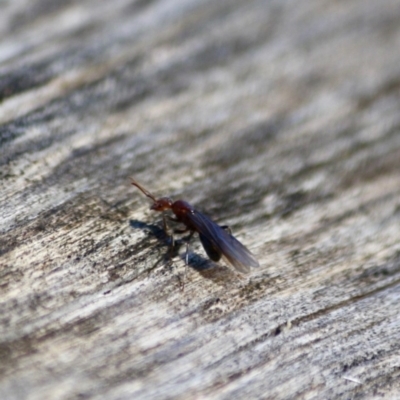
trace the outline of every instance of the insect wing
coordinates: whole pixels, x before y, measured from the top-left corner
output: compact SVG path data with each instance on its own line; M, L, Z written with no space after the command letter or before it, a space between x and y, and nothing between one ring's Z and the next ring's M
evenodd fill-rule
M187 217L199 233L201 240L206 252L210 257L212 259L211 255L216 255L219 253L235 268L240 272L247 273L250 271L250 267L258 267L259 263L258 262L250 251L232 235L227 232L205 215L197 211L193 211L192 213L188 213Z
M216 261L216 262L220 260L222 255L221 253L205 235L201 233L199 233L199 237L204 249L211 260Z

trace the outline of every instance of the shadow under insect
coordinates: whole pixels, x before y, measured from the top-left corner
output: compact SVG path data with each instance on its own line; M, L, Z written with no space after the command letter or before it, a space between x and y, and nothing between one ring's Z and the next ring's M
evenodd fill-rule
M156 262L148 272L150 272L156 268L162 263L172 265L174 258L178 257L185 261L186 265L200 272L208 270L215 267L215 263L206 258L199 255L191 253L188 249L191 241L195 240L192 233L184 234L178 230L174 231L173 238L165 232L164 228L154 224L149 224L145 222L137 220L129 220L130 226L134 229L139 229L145 232L150 237L156 238L158 242L157 248L167 248L164 253ZM181 255L181 248L184 246L185 250ZM177 239L177 233L179 237Z

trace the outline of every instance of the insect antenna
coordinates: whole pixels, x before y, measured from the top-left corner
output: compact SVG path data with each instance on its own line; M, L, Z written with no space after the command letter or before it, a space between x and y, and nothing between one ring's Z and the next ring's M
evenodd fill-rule
M135 186L140 190L144 193L142 194L144 194L155 202L157 202L157 199L149 192L140 185L136 180L131 177L131 184Z

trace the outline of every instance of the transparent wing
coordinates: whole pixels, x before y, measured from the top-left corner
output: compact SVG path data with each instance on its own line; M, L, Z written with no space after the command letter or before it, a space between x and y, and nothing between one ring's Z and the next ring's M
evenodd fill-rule
M199 237L204 249L211 260L216 261L216 262L220 260L222 256L221 252L220 252L206 236L201 233L199 233Z
M209 218L203 214L197 211L190 212L186 216L199 233L201 241L207 253L211 259L215 259L209 255L210 252L216 259L216 255L220 253L227 261L230 264L239 271L245 273L249 273L250 269L260 266L258 262L250 251L232 235L230 234Z

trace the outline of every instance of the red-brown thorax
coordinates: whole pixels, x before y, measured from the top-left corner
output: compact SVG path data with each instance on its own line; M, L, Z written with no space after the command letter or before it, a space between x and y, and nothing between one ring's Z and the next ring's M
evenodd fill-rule
M180 200L176 200L172 205L172 210L176 216L181 215L183 215L194 211L193 207L188 203L186 201Z
M162 212L171 209L175 215L177 220L183 223L190 229L194 229L189 219L187 218L187 214L194 212L193 207L187 202L182 200L178 200L174 202L170 198L166 197L161 197L163 198L156 199L150 208L152 210Z
M195 212L193 208L190 204L185 201L181 200L176 200L172 205L172 210L178 220L186 225L189 229L193 228L189 218L187 218L187 214Z

